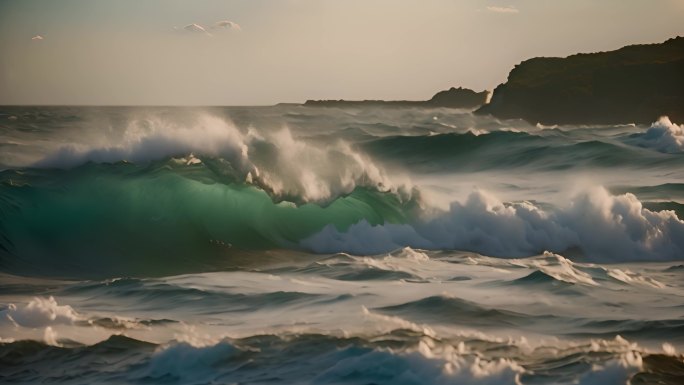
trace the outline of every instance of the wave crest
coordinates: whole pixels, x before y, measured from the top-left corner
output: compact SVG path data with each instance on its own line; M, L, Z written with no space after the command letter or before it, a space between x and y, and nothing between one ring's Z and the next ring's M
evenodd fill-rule
M684 151L684 125L678 125L672 122L667 116L662 116L658 121L653 123L645 133L637 136L636 144L643 147L652 148L663 153L680 153Z
M303 247L318 252L348 252L354 254L376 254L407 246L425 249L448 249L473 251L493 256L512 257L536 255L546 250L557 252L580 250L589 260L600 261L672 260L684 258L684 222L672 211L653 212L645 208L633 194L611 195L605 188L594 188L577 195L564 207L546 209L529 202L506 204L485 191L475 191L463 202L453 202L449 210L434 217L411 224L387 224L375 227L364 221L354 224L344 233L330 225L300 243Z
M83 319L70 305L59 305L52 295L49 298L35 297L27 304L18 306L12 303L9 304L7 309L0 311L0 323L8 321L18 327L36 328L59 324L70 324Z
M323 146L295 137L287 127L274 131L259 131L253 127L243 132L226 119L206 114L198 114L191 123L181 123L156 115L131 120L122 132L93 140L88 143L72 144L60 148L33 165L40 168L72 168L89 162L100 163L114 163L123 161L141 164L173 157L183 157L181 162L191 166L203 163L219 176L256 185L278 198L301 202L321 202L349 193L359 186L376 188L381 191L396 191L410 185L407 178L390 178L383 168L342 140Z

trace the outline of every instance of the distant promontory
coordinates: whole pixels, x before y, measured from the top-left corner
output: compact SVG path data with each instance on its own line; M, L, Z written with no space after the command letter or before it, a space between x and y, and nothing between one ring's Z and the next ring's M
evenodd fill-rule
M453 88L439 92L433 96L430 100L422 101L413 101L401 100L395 101L373 100L361 100L357 101L343 100L307 100L303 105L318 107L357 107L370 106L393 107L413 107L434 108L438 107L453 108L472 109L482 106L486 102L488 95L488 91L476 92L470 89L464 88Z
M535 58L524 61L512 69L506 82L495 89L490 102L475 112L482 114L490 114L498 118L522 118L532 123L553 124L603 124L626 123L650 123L665 114L678 123L684 121L684 37L677 37L659 44L631 45L614 51L574 55L564 58Z

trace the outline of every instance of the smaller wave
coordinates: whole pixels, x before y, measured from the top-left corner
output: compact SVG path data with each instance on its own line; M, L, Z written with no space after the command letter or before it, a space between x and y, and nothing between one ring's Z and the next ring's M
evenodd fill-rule
M469 325L476 324L481 327L503 327L516 325L521 326L533 322L534 317L521 313L506 310L484 307L476 303L455 297L442 295L440 296L433 296L402 304L374 309L376 311L420 322L436 322L440 323Z
M625 144L593 135L582 137L569 137L565 132L558 130L545 130L541 132L522 132L511 130L499 130L490 132L472 129L464 133L447 133L423 136L394 136L378 138L361 144L364 150L378 159L385 159L403 164L411 168L433 172L437 170L459 170L476 171L492 169L496 170L525 167L533 167L540 170L559 170L578 167L612 167L630 164L641 166L665 161L647 151L641 151Z
M427 383L436 384L512 384L519 384L519 374L523 371L522 367L507 359L501 359L489 361L470 357L461 357L453 353L445 357L436 355L428 344L422 344L414 351L396 353L388 349L361 349L353 347L329 354L323 358L336 364L316 376L313 382L323 384L352 384L361 381L365 383L415 385Z
M635 284L649 286L657 289L661 289L666 287L664 284L653 278L644 276L638 273L635 273L629 270L623 270L615 268L613 269L607 269L607 275L611 277L616 280L629 285Z
M542 147L548 144L548 140L542 137L523 132L502 131L486 132L482 133L470 130L464 133L449 133L433 135L411 136L394 136L379 138L368 142L362 145L367 152L381 159L388 159L410 165L449 168L457 161L459 168L486 168L498 164L498 167L507 166L511 163L510 157L519 156L515 150L525 146ZM516 164L524 163L525 159L520 159ZM499 161L504 158L508 159L504 164Z
M217 375L216 367L221 366L223 372L230 372L240 367L244 362L244 358L240 358L246 353L226 340L225 340L211 346L194 346L186 342L178 343L160 347L152 356L145 371L146 377L162 381L169 378L182 382L205 383L213 382Z
M235 293L188 287L148 279L144 280L128 278L111 281L95 282L74 285L65 290L64 294L80 296L85 295L98 297L102 300L111 299L115 301L127 303L129 308L154 306L160 309L170 308L194 310L209 309L213 312L250 312L265 308L275 308L300 304L306 302L311 303L325 299L322 295L299 292L285 291L278 291L263 293Z
M611 268L590 264L582 264L574 262L562 256L556 254L545 252L543 256L517 260L515 262L536 270L528 275L514 280L512 283L524 285L565 283L571 285L580 284L586 286L601 286L609 282L616 282L623 285L629 285L646 286L657 289L661 289L667 286L653 278L625 269Z
M421 264L431 259L425 253L406 247L390 254L375 256L354 256L343 253L337 254L314 262L303 268L297 269L297 273L317 274L334 279L349 281L374 280L408 280L414 282L423 282L424 280L419 274Z
M510 282L513 286L517 286L522 285L522 286L535 285L545 285L549 284L553 285L561 283L567 283L559 280L539 270L536 270L531 273L523 277L514 280Z
M128 350L128 351L132 350L136 351L141 350L145 350L150 351L156 348L157 345L152 343L131 338L121 334L114 334L105 340L90 346L88 350L94 351L100 353L108 353L106 352L114 353Z
M617 334L629 338L649 338L654 340L669 341L680 344L684 339L684 320L678 319L645 320L631 319L607 319L598 321L594 320L584 322L578 330L567 334L586 337L606 337L613 336Z
M541 272L549 276L558 281L574 284L582 284L592 286L598 286L598 283L594 281L591 275L576 268L576 264L561 255L545 252L542 258L533 258L528 261Z
M337 258L327 260L314 263L304 268L296 270L300 273L317 274L328 278L345 281L357 281L380 280L386 281L405 280L417 281L421 279L408 272L379 267L377 263L372 262L368 263L359 262L355 260L343 261ZM369 262L373 259L366 257Z
M639 146L653 149L660 152L669 153L679 153L684 152L684 125L678 125L672 122L667 116L663 116L657 121L653 123L645 133L633 135L631 139L633 143Z
M677 272L684 271L684 265L675 265L673 266L667 267L667 268L663 270L666 272Z

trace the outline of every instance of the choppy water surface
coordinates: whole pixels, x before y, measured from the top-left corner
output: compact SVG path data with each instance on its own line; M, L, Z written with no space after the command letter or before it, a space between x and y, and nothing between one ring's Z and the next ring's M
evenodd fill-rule
M658 116L650 126L547 127L518 121L500 121L453 109L348 109L278 106L246 108L125 108L1 107L0 117L0 378L3 382L132 383L493 384L681 384L684 380L684 230L684 127Z

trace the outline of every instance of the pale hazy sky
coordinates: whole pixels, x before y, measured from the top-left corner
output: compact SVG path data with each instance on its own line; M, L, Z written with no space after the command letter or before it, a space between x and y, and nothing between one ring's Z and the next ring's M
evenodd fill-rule
M426 99L439 90L454 86L489 90L504 81L511 67L532 56L565 56L573 53L615 49L627 44L660 42L684 33L684 0L326 0L0 0L0 104L231 105L253 105L327 98L364 99ZM232 21L236 24L216 25L221 21Z

